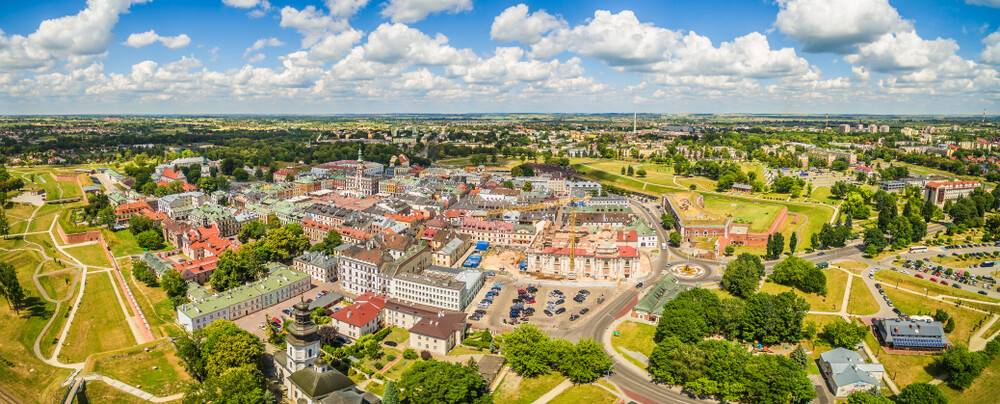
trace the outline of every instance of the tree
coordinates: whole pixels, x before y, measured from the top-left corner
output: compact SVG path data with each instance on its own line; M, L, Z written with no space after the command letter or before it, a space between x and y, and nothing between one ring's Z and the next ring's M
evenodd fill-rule
M9 220L6 214L6 209L2 206L0 206L0 235L7 239L8 233L9 235L10 225Z
M866 334L868 328L861 326L857 326L839 318L823 326L823 332L819 335L833 347L853 348L861 342Z
M806 369L808 364L809 359L801 345L800 344L788 357L795 363L799 365L804 369Z
M135 279L142 282L148 286L152 286L156 284L157 279L155 275L149 268L145 261L140 260L134 262L132 268L132 274Z
M627 168L627 175L629 176L633 176L634 174L634 169L630 164Z
M98 216L97 218L99 223L110 228L116 223L117 217L115 213L115 209L111 206L108 206L98 211Z
M669 236L670 242L672 244L676 246L679 246L682 240L682 239L681 235L677 232L671 232Z
M602 349L602 346L591 339L587 338L578 342L574 347L570 348L570 352L562 357L558 362L559 366L559 370L563 373L574 383L589 383L594 381L611 368L611 362L609 358Z
M725 248L725 255L730 256L735 252L735 247L732 245L727 245Z
M954 318L949 318L947 322L945 324L943 328L943 330L947 333L951 333L955 328L955 322Z
M525 182L522 188L523 191L528 192L532 191L533 187L532 188L532 183L529 181L525 181Z
M946 350L939 357L935 359L935 366L942 371L948 376L947 383L950 387L957 389L965 389L970 387L975 379L980 376L982 372L990 362L990 358L987 354L980 352L970 352L965 346L960 346L955 348Z
M175 269L168 269L161 278L160 283L167 295L174 304L175 307L182 303L186 302L187 285L185 281Z
M647 174L647 172L644 168L640 168L636 171L636 175L640 177L640 178L644 178Z
M326 313L324 307L316 307L310 315L310 319L316 324L321 325L327 324L331 322L331 318Z
M277 261L286 261L306 250L310 247L309 237L305 235L300 224L293 223L268 231L263 243L273 251L269 259Z
M810 237L810 248L814 250L819 247L820 243L820 237L818 233L813 233Z
M661 214L661 221L664 229L672 229L675 223L675 219L673 216L666 213L662 213L664 214Z
M756 291L760 278L764 273L764 267L759 257L750 253L742 253L734 260L726 265L721 284L722 288L736 296L745 298Z
M489 388L480 374L469 367L453 363L441 361L423 361L415 364L401 376L399 384L401 400L414 404L461 403L470 403L479 404L492 403L492 398L489 393Z
M873 255L881 252L888 244L885 235L881 229L875 226L866 228L863 238L863 241L866 246L866 253L868 253L869 248L875 253L868 255Z
M785 245L784 240L784 236L780 233L774 233L769 235L768 241L766 247L769 258L774 259L778 258L782 253L784 249Z
M382 404L400 404L400 399L399 397L400 393L397 385L395 381L389 379L386 383L384 391L382 397Z
M947 404L948 400L937 386L927 383L913 383L902 389L899 395L895 397L896 404Z
M234 179L241 182L245 181L249 178L249 174L242 168L236 168L232 173Z
M314 252L321 251L329 255L333 255L336 248L343 244L341 235L336 229L330 229L324 240L311 247L309 250Z
M825 273L811 262L802 258L791 256L774 266L773 272L769 279L779 284L795 287L807 293L816 293L822 295L826 295L826 277Z
M532 377L546 373L550 370L549 359L545 353L544 346L549 342L549 337L532 324L518 326L512 333L505 334L502 352L504 356L515 372L524 377Z
M291 182L295 180L296 175L294 172L290 172L285 175L285 181L287 182Z
M857 391L849 395L847 399L847 404L894 404L894 402L890 399L881 395L877 396L872 394L868 392Z
M144 232L148 230L156 230L160 228L153 220L146 216L142 215L137 215L132 217L129 221L129 230L133 235L137 235Z
M759 355L752 357L747 366L746 373L756 377L748 377L745 382L746 392L744 402L770 403L786 403L807 402L818 396L804 369L787 358L776 355Z
M241 244L245 244L249 241L259 239L266 234L266 226L258 220L252 220L241 228L240 232L238 233L237 238Z
M795 253L798 242L798 237L796 232L793 232L791 236L790 235L789 245L789 249L791 254Z
M159 249L163 247L163 241L162 237L160 233L154 230L147 230L135 236L140 247L150 250L155 250Z
M0 262L0 296L3 296L7 301L9 306L18 314L25 297L24 291L20 284L16 274L16 270L13 265L7 262Z

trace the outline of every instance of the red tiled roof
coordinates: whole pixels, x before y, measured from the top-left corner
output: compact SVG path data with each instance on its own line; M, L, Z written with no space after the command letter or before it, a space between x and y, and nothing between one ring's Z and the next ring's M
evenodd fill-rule
M358 303L345 308L332 314L331 318L344 322L356 327L362 327L377 319L381 312L382 308L370 302ZM384 299L383 306L384 308Z
M163 171L162 176L173 180L180 180L179 175L180 177L180 172L170 168L168 168Z

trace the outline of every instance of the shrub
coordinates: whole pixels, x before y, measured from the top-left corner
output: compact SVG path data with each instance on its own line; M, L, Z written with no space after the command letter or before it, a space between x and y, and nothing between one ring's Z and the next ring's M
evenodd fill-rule
M386 358L387 362L391 362L395 360L397 357L398 356L394 354L390 354L386 356Z
M418 356L415 350L410 348L407 348L409 349L404 350L403 355L404 359L412 360L417 358Z
M373 366L374 366L374 371L376 371L380 370L384 367L384 363L380 362L375 362Z
M429 360L432 358L432 354L428 351L426 350L422 350L420 353L420 355L421 359L425 360Z

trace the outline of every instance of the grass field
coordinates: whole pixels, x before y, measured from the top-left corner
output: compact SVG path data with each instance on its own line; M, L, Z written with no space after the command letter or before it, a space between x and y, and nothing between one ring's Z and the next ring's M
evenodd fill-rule
M595 404L612 404L618 401L617 397L603 388L595 385L574 385L564 391L548 402L551 404L578 404L582 403Z
M817 201L835 206L836 205L842 202L843 200L831 198L830 186L819 186L814 188L812 193L810 194L810 198Z
M1000 332L1000 320L997 320L991 327L985 331L984 336L984 338L988 338L992 336L998 332Z
M847 310L849 314L865 315L876 314L879 310L879 304L868 288L862 280L858 279L852 283Z
M923 294L926 287L928 296L950 296L990 302L998 302L997 299L984 296L971 292L944 285L925 279L919 279L912 275L907 275L894 271L889 271L883 270L875 273L875 279L885 283L888 286L897 286ZM920 274L930 279L929 274ZM950 284L952 280L946 280Z
M856 261L848 260L838 261L831 263L834 265L843 268L851 270L866 270L870 267L868 264Z
M45 205L40 209L32 222L25 232L48 231L55 217L55 214L60 211L49 207L56 207L59 205Z
M892 301L895 307L909 315L916 315L920 314L931 315L938 309L942 309L949 313L951 317L955 319L956 328L952 332L947 334L950 341L954 344L968 345L969 340L974 331L975 326L985 319L988 315L952 305L898 290L892 287L884 287L886 294Z
M79 274L79 269L75 270L69 270L49 275L39 277L37 281L41 284L49 298L56 300L61 300L67 298L73 282Z
M67 345L62 348L60 358L63 362L72 363L81 362L91 354L120 349L134 345L136 341L121 309L114 290L114 286L108 273L99 273L86 276L86 290L66 339Z
M79 287L74 288L74 293L68 300L61 303L59 309L54 315L55 320L42 336L39 345L40 351L44 357L49 358L58 342L58 338L68 318L69 311L79 292Z
M412 360L402 359L394 365L387 371L383 374L389 379L394 380L398 382L404 372L408 370L417 362L421 360L420 358Z
M84 264L88 266L102 267L106 268L111 266L111 263L108 261L107 256L102 246L98 244L92 244L83 246L63 248L66 252L74 257Z
M161 340L158 346L153 343L122 353L116 353L110 357L97 359L92 367L94 372L116 379L132 386L141 386L141 389L157 396L163 396L183 392L185 385L193 380L180 364L171 343ZM150 348L149 352L145 352L145 348Z
M822 270L827 277L827 296L805 293L791 287L777 284L773 282L766 282L761 289L761 292L765 292L771 294L776 294L788 291L791 291L797 295L803 297L810 305L810 311L815 311L834 312L839 311L843 302L843 298L846 288L847 279L850 275L838 269L826 269Z
M620 324L615 330L621 334L618 336L612 336L612 345L616 348L621 347L632 351L641 353L649 358L656 345L654 339L656 327L651 325L628 321Z
M86 383L85 390L85 396L88 403L113 403L136 404L141 404L149 402L115 388L102 381L92 381ZM83 401L73 401L79 403Z
M18 398L22 402L58 402L63 396L65 389L59 386L59 382L69 375L70 370L51 367L38 360L32 352L34 342L54 313L55 304L42 301L37 290L30 280L21 280L27 296L24 308L18 313L10 309L6 302L0 305L0 357L13 365L0 364L0 383L6 391ZM30 274L23 270L32 264L19 264L20 261L9 261L15 264L20 279L24 276L30 279ZM5 260L12 257L12 253L0 257ZM32 253L21 256L30 259Z
M494 394L494 402L499 403L508 403L525 404L532 403L567 378L558 373L554 372L533 378L523 378L509 371L500 384Z
M409 331L403 328L397 327L393 327L391 332L386 336L385 341L393 341L398 344L402 344L406 342L409 338Z
M102 229L102 232L108 245L111 250L113 256L118 257L144 253L143 248L139 246L135 237L130 231L126 230L117 231L113 232L107 229Z
M750 223L750 232L764 232L768 230L777 215L782 210L780 205L745 199L740 199L725 197L714 195L704 195L705 208L709 211L717 215L721 218L731 217L737 222Z

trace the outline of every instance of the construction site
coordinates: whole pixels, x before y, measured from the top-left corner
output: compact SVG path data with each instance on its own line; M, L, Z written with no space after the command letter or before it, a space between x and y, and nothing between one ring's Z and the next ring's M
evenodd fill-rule
M543 233L525 252L525 260L519 268L520 275L544 279L573 280L593 279L598 280L626 280L647 275L651 268L649 257L647 253L640 251L638 239L635 230L617 229L608 225L599 227L572 226L560 227L549 227Z

